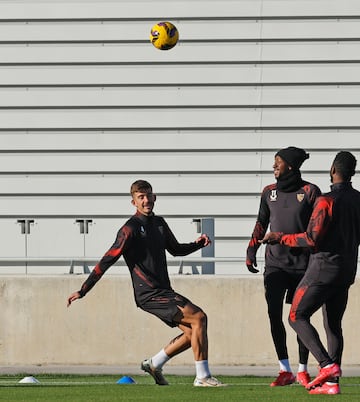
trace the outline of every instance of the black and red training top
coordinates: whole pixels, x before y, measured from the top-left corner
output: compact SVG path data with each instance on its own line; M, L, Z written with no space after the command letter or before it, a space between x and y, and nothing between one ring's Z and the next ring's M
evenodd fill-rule
M98 282L106 271L123 255L125 261L129 269L133 285L135 300L138 306L142 302L155 295L159 289L172 289L168 273L166 255L166 249L172 256L185 256L203 247L204 242L179 243L163 218L155 215L147 216L141 214L137 212L122 226L118 232L114 243L97 264L83 284L79 292L82 298Z
M324 264L331 258L332 262L336 261L337 267L341 272L341 284L352 284L355 279L357 268L358 254L358 250L360 242L360 192L354 189L350 182L343 182L331 186L331 191L321 196L316 200L313 212L310 219L309 224L305 232L293 234L285 234L281 236L280 244L286 245L292 247L307 247L311 249L313 253L317 254L318 258L322 256Z

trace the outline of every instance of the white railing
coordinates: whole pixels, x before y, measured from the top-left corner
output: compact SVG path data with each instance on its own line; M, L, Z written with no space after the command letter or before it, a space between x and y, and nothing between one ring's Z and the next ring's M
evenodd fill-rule
M65 265L69 267L69 274L73 274L75 266L82 266L84 274L90 272L89 266L94 265L99 261L99 257L70 257L0 257L0 266L5 267L24 265L25 270L25 274L27 274L27 267L34 266L63 266ZM178 274L183 274L183 270L184 266L190 266L193 274L201 274L201 268L207 263L241 263L243 267L246 260L242 257L194 257L189 256L185 257L167 257L168 266L178 266ZM115 265L125 265L125 263L121 258Z

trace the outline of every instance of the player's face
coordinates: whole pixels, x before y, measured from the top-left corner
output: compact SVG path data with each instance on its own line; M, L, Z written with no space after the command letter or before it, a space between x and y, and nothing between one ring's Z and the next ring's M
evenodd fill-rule
M140 213L147 216L151 215L153 210L156 199L156 195L149 191L150 192L136 192L133 194L132 203Z
M275 178L277 179L281 177L283 175L288 172L289 168L289 166L280 156L276 156L274 160L273 170Z

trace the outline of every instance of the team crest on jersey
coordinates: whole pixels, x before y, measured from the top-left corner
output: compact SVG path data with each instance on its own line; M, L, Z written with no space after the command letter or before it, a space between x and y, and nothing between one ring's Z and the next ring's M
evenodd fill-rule
M141 236L146 236L146 232L144 226L141 226L140 228L140 232Z
M303 200L305 196L303 193L298 194L296 195L297 197L298 202L300 202L300 204Z
M277 199L277 194L276 189L272 190L271 189L270 197L270 201L276 201Z

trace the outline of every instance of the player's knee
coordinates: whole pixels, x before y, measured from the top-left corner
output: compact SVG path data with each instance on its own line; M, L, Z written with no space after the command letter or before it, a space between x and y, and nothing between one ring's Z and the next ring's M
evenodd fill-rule
M297 319L293 316L289 315L288 320L288 322L291 328L294 328L296 320Z
M295 309L291 309L288 318L288 322L290 326L294 329L296 328L299 321L302 321L306 319L301 312Z
M207 323L208 321L206 313L201 310L197 313L198 317L198 320L201 327L207 327Z
M191 343L192 331L191 329L188 331L184 332L183 336L185 337L186 342L190 347Z

